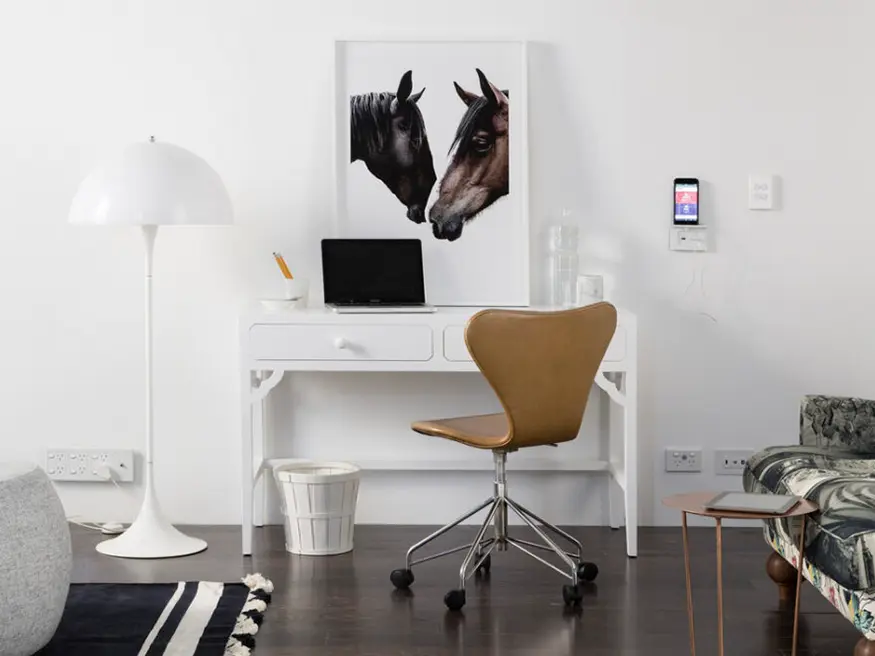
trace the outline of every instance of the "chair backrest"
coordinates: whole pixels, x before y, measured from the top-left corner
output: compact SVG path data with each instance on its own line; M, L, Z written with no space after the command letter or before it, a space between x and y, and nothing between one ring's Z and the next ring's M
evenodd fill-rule
M507 415L510 428L508 449L575 440L579 431L595 376L617 326L617 309L606 301L583 307L558 311L546 311L491 309L481 311L471 318L466 328L465 337L468 349L477 365L495 392Z

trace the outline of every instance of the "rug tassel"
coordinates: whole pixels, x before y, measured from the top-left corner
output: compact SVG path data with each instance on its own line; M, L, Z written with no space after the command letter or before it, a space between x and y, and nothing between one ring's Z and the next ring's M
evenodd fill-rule
M237 636L242 634L253 635L259 630L259 625L249 617L241 617L236 623L233 631L233 635Z
M252 599L247 601L243 608L243 612L253 611L253 610L261 613L265 612L267 608L267 604L264 600L260 599Z
M265 578L259 573L256 573L245 576L242 580L243 583L252 590L262 590L269 594L273 592L274 588L273 583L269 580Z
M225 656L250 656L251 650L232 638L226 647L225 652Z
M251 590L241 612L237 618L233 632L226 645L225 656L249 656L254 649L255 645L254 636L258 631L263 620L263 616L271 599L271 594L274 589L273 583L258 573L245 576L241 581Z

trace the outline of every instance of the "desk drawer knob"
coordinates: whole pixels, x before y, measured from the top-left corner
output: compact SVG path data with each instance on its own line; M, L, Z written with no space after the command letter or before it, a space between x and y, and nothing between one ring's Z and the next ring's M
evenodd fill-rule
M349 347L349 343L347 339L342 337L338 337L334 339L334 344L337 349L346 349Z

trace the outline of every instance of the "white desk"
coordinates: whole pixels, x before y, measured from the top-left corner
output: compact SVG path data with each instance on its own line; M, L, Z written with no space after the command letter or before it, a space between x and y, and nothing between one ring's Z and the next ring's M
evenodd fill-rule
M242 554L251 555L253 526L263 524L264 494L262 474L266 458L273 457L265 453L264 412L268 396L288 371L381 372L478 372L464 344L464 326L477 308L440 308L435 314L336 314L321 308L245 315L240 322L243 383L242 388L242 461L243 477ZM635 316L620 309L617 330L605 356L595 382L611 399L609 456L603 460L572 461L542 466L528 462L527 470L606 472L612 481L609 497L610 526L618 528L625 523L628 556L637 557L637 324ZM467 461L418 461L407 458L399 461L357 462L364 470L437 470L488 469L480 463ZM515 470L511 457L507 469ZM253 514L254 499L259 501Z

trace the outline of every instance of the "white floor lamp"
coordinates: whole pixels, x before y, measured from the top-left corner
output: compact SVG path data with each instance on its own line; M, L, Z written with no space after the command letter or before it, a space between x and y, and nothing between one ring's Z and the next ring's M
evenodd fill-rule
M147 142L136 143L126 148L116 157L97 169L83 181L72 203L69 219L74 224L137 226L141 228L145 247L145 293L146 417L145 494L138 516L123 535L98 543L96 551L108 555L127 558L163 558L189 555L205 550L207 542L186 535L175 528L162 512L155 493L153 470L154 432L153 428L152 333L152 264L154 244L159 226L184 225L219 225L233 223L233 212L229 196L218 174L203 160L189 151L170 144L156 142L153 137Z

